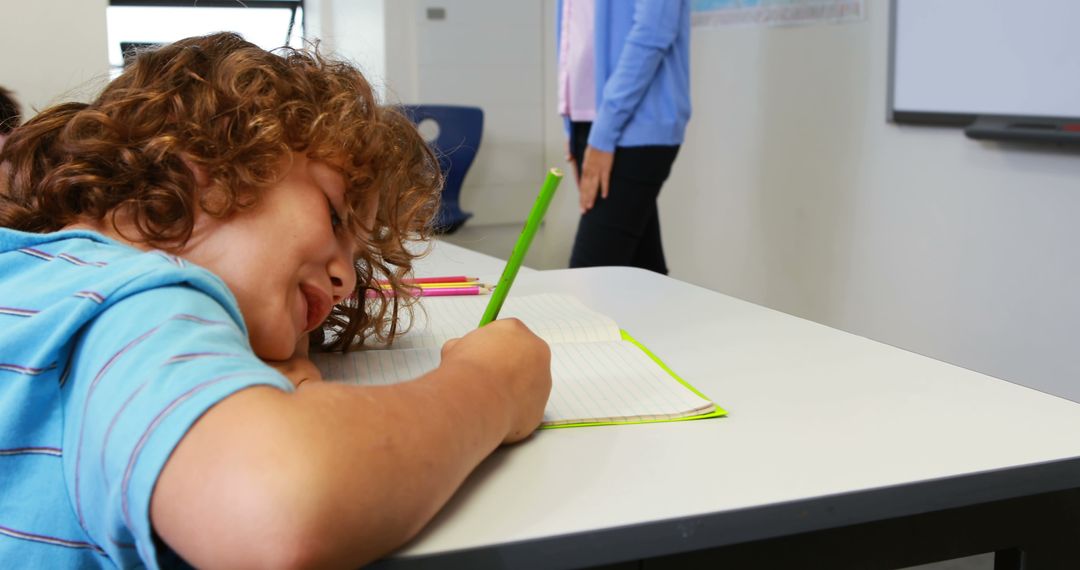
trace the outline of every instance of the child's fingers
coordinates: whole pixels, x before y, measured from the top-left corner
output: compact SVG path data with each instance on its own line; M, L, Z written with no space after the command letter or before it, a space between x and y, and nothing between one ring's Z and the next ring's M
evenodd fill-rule
M441 350L441 355L444 359L448 352L452 351L454 346L459 342L460 338L453 338L444 343Z

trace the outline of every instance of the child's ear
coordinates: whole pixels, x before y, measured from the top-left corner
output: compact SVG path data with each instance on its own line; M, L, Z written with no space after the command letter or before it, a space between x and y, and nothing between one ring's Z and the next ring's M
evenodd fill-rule
M181 155L181 160L194 176L198 190L204 190L210 185L210 179L205 168L196 163L189 155Z
M205 168L198 164L189 156L181 154L181 159L192 174L195 180L195 187L192 191L198 210L217 216L226 214L229 208L230 201L220 187L215 187Z

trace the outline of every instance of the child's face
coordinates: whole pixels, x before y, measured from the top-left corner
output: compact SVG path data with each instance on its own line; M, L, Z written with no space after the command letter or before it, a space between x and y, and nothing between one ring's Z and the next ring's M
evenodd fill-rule
M198 212L192 238L178 254L212 271L224 280L236 297L249 330L252 347L257 355L268 360L290 359L303 335L322 324L333 306L352 292L355 286L355 237L345 222L345 181L341 174L326 163L310 159L303 154L293 153L291 165L280 182L262 191L255 207L222 221ZM363 214L368 217L364 227L371 227L377 196L373 195L371 203Z

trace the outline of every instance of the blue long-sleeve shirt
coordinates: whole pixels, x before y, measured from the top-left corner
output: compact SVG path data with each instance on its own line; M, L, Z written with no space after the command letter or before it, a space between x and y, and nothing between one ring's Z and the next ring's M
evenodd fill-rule
M597 115L592 125L588 144L600 150L611 152L618 146L678 145L682 143L691 111L689 84L690 0L595 0L595 65L597 96ZM557 45L561 45L562 17L562 0L557 5Z

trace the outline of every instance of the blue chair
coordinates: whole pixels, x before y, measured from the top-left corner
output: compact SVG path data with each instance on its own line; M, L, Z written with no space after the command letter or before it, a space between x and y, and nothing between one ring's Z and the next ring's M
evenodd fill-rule
M423 133L427 131L425 122L432 121L439 131L434 140L427 140L438 158L441 170L445 179L441 205L435 221L435 232L449 234L461 227L473 214L461 210L459 199L464 178L475 157L481 140L483 128L483 111L476 107L445 105L405 105L401 109Z

